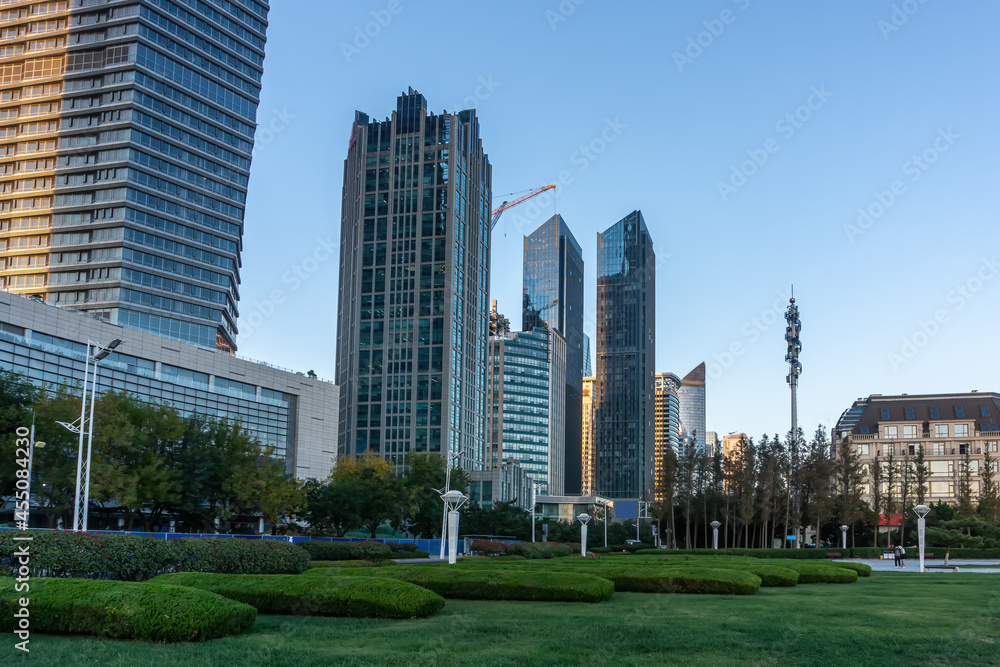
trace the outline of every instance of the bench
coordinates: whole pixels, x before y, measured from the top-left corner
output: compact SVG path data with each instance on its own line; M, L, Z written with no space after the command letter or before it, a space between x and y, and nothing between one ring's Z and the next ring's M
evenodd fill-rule
M843 557L841 552L828 552L825 554L825 558L829 559L836 558L841 558Z
M953 572L959 572L959 567L950 565L925 565L925 569L928 570L936 569L937 570L949 570Z

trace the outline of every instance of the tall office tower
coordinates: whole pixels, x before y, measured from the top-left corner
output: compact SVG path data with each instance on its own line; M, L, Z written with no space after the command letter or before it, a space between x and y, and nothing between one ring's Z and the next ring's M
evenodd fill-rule
M512 459L518 461L520 466L538 486L538 494L565 495L565 470L562 464L565 454L565 436L567 413L565 407L567 343L561 333L554 329L537 327L528 332L511 332L498 336L491 336L489 349L490 367L487 376L487 446L486 469L495 470Z
M265 0L197 2L190 0L52 0L4 2L0 18L0 271L5 289L91 313L109 322L201 346L235 350L240 258L247 186L255 130L269 6Z
M583 379L582 407L582 495L593 495L594 491L595 458L594 445L594 411L593 396L596 377L586 375Z
M654 499L659 502L663 500L664 476L664 459L667 451L679 454L680 421L677 389L681 381L674 373L656 373L655 378L655 453L654 476Z
M480 139L478 118L473 110L437 115L428 112L426 99L412 88L398 98L396 111L384 121L370 121L367 115L357 111L344 171L337 339L337 382L341 385L340 454L357 455L367 451L378 452L399 467L407 453L441 453L468 470L481 469L484 460L486 371L489 317L488 284L490 230L491 168Z
M566 493L572 495L580 494L582 473L581 454L581 400L583 369L584 264L581 248L561 216L555 215L524 239L522 330L529 331L536 326L548 326L557 330L565 337L567 345L566 407L565 459L562 463L565 471Z
M652 242L641 213L635 210L597 237L597 302L595 418L595 493L610 498L631 498L652 499L654 482L655 432L654 424L655 312L655 255Z
M705 447L707 456L713 457L717 451L722 451L718 449L720 444L719 442L718 433L714 431L706 431L706 443Z
M586 334L583 335L583 376L584 378L593 376L592 363L591 342L590 337Z
M706 365L702 362L684 377L677 391L680 404L680 414L682 434L686 444L689 439L699 453L705 451L706 439L706 391L705 387Z

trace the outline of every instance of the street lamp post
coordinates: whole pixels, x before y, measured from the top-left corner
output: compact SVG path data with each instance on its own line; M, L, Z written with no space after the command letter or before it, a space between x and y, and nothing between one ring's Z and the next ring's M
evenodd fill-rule
M713 549L716 550L718 549L718 531L721 524L719 521L715 520L710 523L710 524L713 529Z
M441 494L441 497L447 512L448 524L448 560L449 564L455 564L457 559L457 544L458 536L459 516L458 509L469 499L460 490L449 490Z
M588 527L587 525L591 518L590 514L582 513L577 516L577 518L581 523L581 557L586 557L587 537Z
M840 529L842 532L842 549L846 550L847 534L849 527L846 525L840 525Z
M96 385L98 369L98 362L104 359L124 341L116 337L106 347L88 339L81 409L81 415L78 421L72 423L56 422L72 432L79 434L76 481L74 500L74 531L86 531L88 519L90 468L92 457L93 427L94 410L96 399ZM90 409L89 419L87 415L87 394L88 376L91 384ZM94 363L93 374L90 378L89 366L92 358ZM84 437L86 433L87 441L86 455L84 453Z
M530 510L531 514L531 541L536 542L535 534L536 521L535 513L536 515L536 488L534 480L530 480L531 485L530 502L531 506Z
M919 571L924 573L925 569L924 565L925 543L925 516L930 512L930 507L922 504L914 507L914 512L918 515L917 527L918 531L919 557Z
M25 507L24 520L20 527L24 530L29 529L30 517L31 487L33 471L33 455L36 447L40 449L44 448L46 444L43 440L36 442L35 437L35 418L34 409L32 409L32 422L29 435L29 447L28 470L27 484L25 500Z

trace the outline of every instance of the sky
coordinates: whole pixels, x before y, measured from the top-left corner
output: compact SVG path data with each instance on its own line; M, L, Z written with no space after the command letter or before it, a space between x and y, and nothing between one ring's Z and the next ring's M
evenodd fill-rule
M803 326L798 421L809 436L820 423L829 428L859 396L1000 390L1000 355L995 354L1000 320L998 93L1000 5L988 1L886 0L810 3L716 0L709 2L507 1L503 3L297 0L273 3L245 225L238 345L240 355L334 379L342 172L355 109L381 120L391 115L398 95L413 86L436 112L475 108L493 171L493 205L529 189L555 182L557 189L505 213L493 234L491 296L518 328L524 238L553 214L562 214L584 250L586 296L585 331L594 337L596 236L635 209L642 211L656 250L656 369L683 376L703 360L708 366L707 428L722 434L787 432L790 416L783 314L793 287Z

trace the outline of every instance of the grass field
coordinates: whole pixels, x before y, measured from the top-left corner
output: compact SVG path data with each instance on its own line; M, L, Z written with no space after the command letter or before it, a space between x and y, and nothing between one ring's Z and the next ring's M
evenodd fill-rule
M30 660L37 665L91 665L133 667L276 665L388 665L397 666L454 664L493 665L791 665L1000 665L1000 579L988 575L936 574L920 575L887 572L874 574L851 585L812 585L789 588L762 588L756 596L695 596L617 593L601 604L448 601L443 612L430 618L406 621L261 616L249 634L202 643L165 645L44 635L32 636ZM6 635L0 648L0 664L17 665L12 635Z

